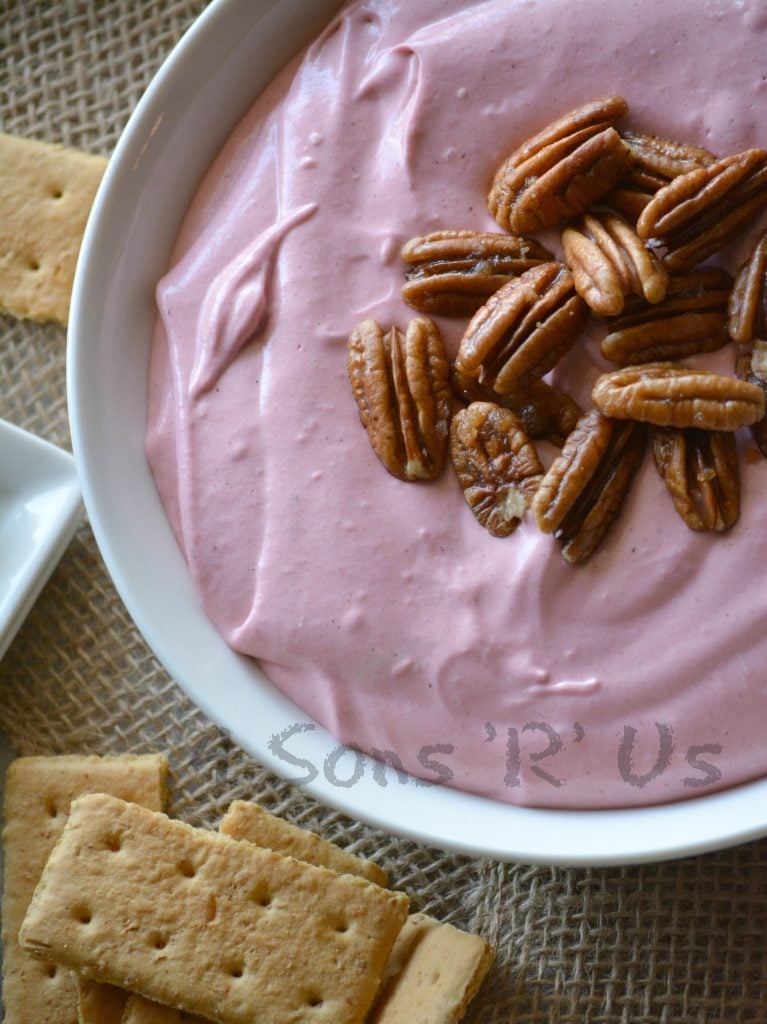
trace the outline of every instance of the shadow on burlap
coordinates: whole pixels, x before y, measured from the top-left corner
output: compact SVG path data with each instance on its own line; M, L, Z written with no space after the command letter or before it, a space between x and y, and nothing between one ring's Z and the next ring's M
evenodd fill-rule
M767 846L763 843L670 864L607 870L564 870L498 864L449 855L387 836L319 805L299 790L264 770L203 716L161 668L134 627L112 585L87 524L82 526L0 667L0 724L18 753L167 751L173 768L173 813L195 824L214 826L232 798L255 798L292 820L381 863L422 909L462 927L481 932L498 947L498 959L468 1019L485 1024L758 1024L767 1020ZM7 0L0 8L4 55L0 93L2 129L109 154L130 111L161 61L204 3L106 0L31 3L27 0ZM63 330L0 319L0 416L64 447L69 447L64 378L65 338Z

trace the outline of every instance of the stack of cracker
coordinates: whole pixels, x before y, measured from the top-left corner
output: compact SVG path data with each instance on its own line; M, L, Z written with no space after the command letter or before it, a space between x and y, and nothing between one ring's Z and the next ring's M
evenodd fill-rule
M485 941L417 913L408 916L409 897L387 888L384 870L273 816L256 805L240 801L231 806L216 833L192 827L160 814L164 775L163 759L131 759L141 771L156 770L157 799L144 789L118 792L113 779L98 780L98 759L31 759L16 761L9 772L6 796L6 896L4 915L6 1024L171 1024L178 1021L211 1021L217 1024L450 1024L459 1020L491 964L493 953ZM52 780L69 762L68 784L53 799L62 824L54 830L28 812L45 813L49 795L38 779L46 763ZM87 762L91 773L78 796L74 769L76 762ZM59 978L56 992L45 987Z
M103 792L159 810L165 805L167 761L161 756L132 757L120 756L107 758L71 756L22 758L11 764L6 775L4 847L5 873L2 923L4 1020L9 1024L29 1022L59 1024L78 1024L78 994L76 978L72 973L34 958L20 948L17 940L21 925L46 862L66 826L72 801L83 794Z

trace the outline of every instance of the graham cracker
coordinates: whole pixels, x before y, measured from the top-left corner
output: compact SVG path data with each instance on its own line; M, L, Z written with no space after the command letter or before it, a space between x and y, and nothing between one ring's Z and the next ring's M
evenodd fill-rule
M107 164L105 158L50 144L0 133L0 310L21 318L43 321L52 320L66 326L75 267L85 226L96 191Z
M71 973L40 962L20 949L17 940L20 927L45 864L65 826L72 800L85 793L105 791L159 810L164 804L167 763L163 756L127 756L102 757L90 756L30 757L14 760L5 775L5 864L2 924L3 960L3 995L6 1024L78 1024L77 988Z
M261 1017L273 1024L293 1024L301 1018L325 1024L361 1024L379 986L389 953L407 915L409 898L349 875L341 875L218 834L198 829L102 793L74 801L66 828L49 859L20 932L22 947L47 961L73 968L88 977L129 989L154 1000L224 1024L250 1024Z
M339 873L357 875L384 887L388 885L388 878L385 871L376 864L349 853L309 831L301 829L268 812L253 802L235 801L229 807L219 826L219 832L232 838L246 841L314 865L328 868Z
M409 917L396 942L388 963L384 979L367 1024L456 1024L462 1018L494 959L494 951L487 941L417 912Z
M388 884L387 874L381 868L371 862L350 854L313 833L299 828L270 813L255 803L244 801L235 801L230 805L219 826L219 832L234 839L251 842L255 845L281 853L320 867L326 867L341 873L357 875L383 886ZM206 1024L202 1019L133 994L128 1001L119 1024L178 1024L181 1020L193 1024ZM112 986L97 986L102 989Z
M97 982L75 975L77 988L78 1010L78 1024L120 1024L123 1019L129 995L125 990L114 986Z

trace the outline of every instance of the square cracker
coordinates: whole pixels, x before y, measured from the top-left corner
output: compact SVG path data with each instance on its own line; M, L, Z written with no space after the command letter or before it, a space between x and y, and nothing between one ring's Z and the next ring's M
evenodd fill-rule
M85 226L96 191L107 164L105 158L58 146L0 133L0 310L18 317L41 321L54 320L66 326L75 268Z
M325 867L340 873L357 875L385 887L389 883L385 871L377 865L347 852L313 833L291 824L271 814L255 803L235 800L230 806L219 826L219 830L222 834L279 852L314 865Z
M398 938L389 960L382 985L367 1024L458 1024L495 958L493 948L481 937L467 933L417 912L409 917Z
M261 1017L273 1024L292 1024L301 1018L322 1024L361 1024L376 993L393 943L407 915L408 898L349 875L343 875L182 823L105 795L91 795L74 802L67 825L49 859L19 936L23 948L50 962L63 964L89 977L133 990L151 999L224 1024L250 1024Z
M159 810L164 804L167 763L163 756L125 756L103 758L95 756L26 757L12 762L6 774L5 795L5 874L2 922L3 962L3 992L6 1024L78 1024L76 985L71 974L42 963L21 950L17 942L18 933L35 888L49 855L65 826L71 801L84 793L106 791Z

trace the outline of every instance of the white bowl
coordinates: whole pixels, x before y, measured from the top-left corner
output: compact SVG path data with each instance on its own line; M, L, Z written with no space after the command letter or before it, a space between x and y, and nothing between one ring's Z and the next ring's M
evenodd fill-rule
M323 26L339 4L331 0L214 0L164 65L132 117L110 163L86 233L75 285L68 354L69 399L73 441L88 513L110 573L136 623L166 668L199 706L263 764L298 783L319 800L388 831L459 852L508 860L567 865L600 865L646 861L688 855L755 838L767 833L767 779L682 803L628 810L586 811L537 810L506 805L453 790L398 782L390 772L385 786L373 776L372 762L352 752L341 754L336 741L277 691L253 662L230 651L202 611L158 497L144 454L149 346L155 317L154 285L165 270L179 225L200 179L228 135L263 86L294 52ZM363 776L348 786L356 766Z

